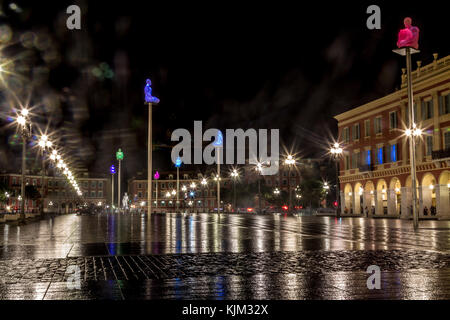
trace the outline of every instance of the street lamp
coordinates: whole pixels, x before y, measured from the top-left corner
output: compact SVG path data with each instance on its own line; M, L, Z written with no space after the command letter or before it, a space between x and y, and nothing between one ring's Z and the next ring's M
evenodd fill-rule
M288 166L288 185L289 201L289 205L288 212L291 212L292 205L292 201L291 182L291 167L293 164L294 166L296 162L292 155L288 155L285 160L284 163L284 164Z
M334 143L330 150L330 151L334 158L336 167L336 193L337 213L337 217L340 217L340 210L339 191L339 162L340 158L343 153L343 149L340 146L338 142Z
M260 183L261 177L260 177L262 170L262 164L258 162L255 168L255 172L256 170L258 174L258 213L261 213L261 192Z
M44 207L45 189L44 189L46 184L44 180L45 180L45 157L46 149L48 149L52 147L53 143L49 140L47 134L46 136L45 134L41 136L39 141L38 144L42 151L42 165L41 184L42 182L41 189L42 194L41 197L41 214L45 213L44 212Z
M231 171L231 176L233 180L233 208L236 212L236 181L239 177L239 172L235 169L233 169L232 173Z
M217 135L213 144L216 148L217 162L217 201L218 213L220 216L220 209L221 205L220 198L220 159L220 150L223 146L223 137L222 132L218 129Z
M158 207L158 181L160 177L160 175L158 171L156 171L153 177L155 179L156 183L156 196L155 200L156 204L155 204L156 206L156 210Z
M114 198L114 185L115 179L114 181L114 176L116 172L115 166L113 165L111 165L110 168L111 177L112 181L111 186L111 211L113 214Z
M121 203L121 198L120 200L121 194L121 163L124 158L124 154L120 148L119 148L117 152L116 153L116 159L117 159L119 163L118 178L118 207L120 211Z
M180 158L181 157L177 157L176 161L175 162L175 166L177 169L177 173L176 194L176 212L178 212L179 204L179 169L181 166L182 162Z
M148 166L147 170L148 176L148 200L147 198L148 206L148 213L150 217L152 202L152 106L153 104L157 105L160 101L158 98L152 95L152 89L151 87L152 83L150 79L146 79L146 84L144 89L145 99L145 103L147 103L149 108L148 129Z
M412 186L412 198L413 206L412 204L413 214L413 224L415 231L418 227L418 222L417 198L416 179L417 181L416 168L416 149L415 151L416 138L420 137L423 133L421 129L417 127L413 121L412 123L412 127L405 130L405 134L410 140L410 157L411 159L410 164L411 168ZM410 124L414 119L414 115L410 115Z
M22 170L21 193L21 222L25 222L25 182L26 160L26 146L27 140L31 137L32 129L31 121L27 127L27 124L29 112L28 109L25 108L21 110L20 114L17 118L16 121L21 131L22 143Z
M417 203L416 174L415 138L421 135L421 130L416 128L415 124L415 120L413 100L412 72L411 61L411 55L420 52L418 43L420 29L412 25L412 19L408 17L404 19L405 30L404 28L399 32L397 45L398 49L393 50L393 52L406 57L407 77L407 86L409 125L412 124L412 128L407 130L406 135L410 137L410 160L412 184L413 216L413 225L415 230L417 230L419 221L418 220Z
M206 200L205 189L208 184L207 180L208 179L204 178L201 180L201 184L203 187L203 210L207 209L206 208L206 202L205 204Z

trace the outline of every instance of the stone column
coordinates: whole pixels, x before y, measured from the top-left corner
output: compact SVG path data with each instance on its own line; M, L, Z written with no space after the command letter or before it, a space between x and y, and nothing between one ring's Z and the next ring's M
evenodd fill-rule
M434 126L433 135L433 151L441 150L440 149L440 143L441 137L440 132L439 111L439 98L438 93L439 92L435 91L432 96L433 100L433 122Z
M447 185L437 185L435 186L436 196L436 204L437 214L436 216L440 218L450 218L450 206L449 189Z
M381 191L376 190L374 191L375 207L375 214L377 215L381 215L382 213L382 195Z
M388 215L396 215L397 213L396 209L397 205L397 201L396 194L394 189L388 189L387 192L388 193L387 195L388 211Z
M412 195L411 188L406 187L402 187L401 190L401 218L406 219L408 219L413 216L411 215Z

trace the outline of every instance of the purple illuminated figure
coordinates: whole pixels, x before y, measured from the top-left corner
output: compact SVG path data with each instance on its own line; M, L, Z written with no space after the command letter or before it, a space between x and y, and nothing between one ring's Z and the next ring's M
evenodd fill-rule
M144 90L145 94L145 99L146 103L158 104L161 101L156 97L152 96L152 91L151 84L152 84L150 79L147 79L146 81L146 85Z
M405 29L400 30L399 34L398 35L398 40L397 44L398 48L411 47L417 50L419 46L418 44L419 38L419 33L420 31L418 27L412 26L412 19L408 17L404 19L404 21Z

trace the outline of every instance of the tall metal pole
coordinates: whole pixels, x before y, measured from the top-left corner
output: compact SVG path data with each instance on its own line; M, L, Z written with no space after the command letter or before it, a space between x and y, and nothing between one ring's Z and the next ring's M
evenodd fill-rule
M339 177L339 157L336 153L335 157L336 173L336 193L337 213L336 215L339 219L341 212L340 208L341 206L339 196L340 192Z
M220 214L220 206L221 208L220 201L220 147L217 147L217 170L218 174L217 179L217 200L218 214Z
M177 167L177 174L176 191L176 212L178 212L179 208L179 167Z
M416 167L415 136L412 134L410 138L410 163L411 167L412 189L412 196L413 220L413 224L415 231L418 227L418 223L417 198L416 175ZM413 90L412 86L411 63L411 48L406 46L406 55L407 73L408 107L409 111L410 127L415 126L415 118L413 104Z
M288 173L288 183L289 201L289 207L288 212L291 213L292 213L292 200L291 183L291 166L289 163L288 168L289 166Z
M158 206L158 180L154 179L156 180L156 198L155 196L156 205L155 207L157 210Z
M42 166L41 185L41 215L45 214L44 213L44 209L45 193L45 153L45 148L44 146L42 153Z
M112 179L111 182L112 180L111 187L111 210L112 214L114 212L113 208L114 204L114 173L111 174Z
M120 211L121 205L121 198L120 200L121 196L121 160L117 161L119 162L118 179L118 208Z
M22 143L23 141L22 150L22 171L21 192L21 209L20 218L22 222L25 222L25 181L26 161L26 142L27 140L24 132L22 132Z
M236 213L236 177L234 177L233 180L233 208Z
M148 130L148 195L147 199L148 205L148 213L150 216L152 209L152 103L148 103L149 107Z
M258 179L258 213L259 213L263 212L261 210L261 190L260 186L261 182L261 176L259 172Z

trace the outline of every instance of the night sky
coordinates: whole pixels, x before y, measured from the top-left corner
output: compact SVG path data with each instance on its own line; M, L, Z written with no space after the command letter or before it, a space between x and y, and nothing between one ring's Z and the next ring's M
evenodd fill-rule
M153 80L153 93L162 100L154 109L154 143L163 146L154 151L154 168L168 169L170 161L170 133L177 128L193 129L193 120L203 120L203 128L279 128L283 147L306 157L320 157L337 130L333 116L390 93L400 86L400 74L405 60L391 52L396 43L396 37L405 16L411 16L414 24L421 29L420 39L421 53L412 60L422 60L424 65L432 61L435 51L442 57L449 54L448 28L442 29L448 20L448 11L439 8L443 3L430 1L419 3L400 1L373 2L353 1L302 1L295 6L273 2L266 4L259 2L245 5L230 1L205 4L165 2L141 1L15 1L22 10L18 12L9 9L10 1L0 0L1 7L0 26L6 24L13 30L11 42L2 44L2 55L16 59L16 70L26 76L14 86L22 100L31 92L37 122L62 137L60 143L70 155L76 166L88 168L92 173L105 173L114 160L114 153L120 146L125 153L125 177L129 178L146 167L147 109L143 102L143 87L147 76ZM6 119L11 110L11 100L1 93L2 129L0 133L0 167L18 171L20 164L9 161L14 154L20 155L20 147L10 144L14 129L6 126ZM69 4L79 4L83 14L81 31L67 31L65 10ZM368 30L366 9L371 3L381 6L382 30ZM33 45L26 46L27 32L32 32L36 38Z

